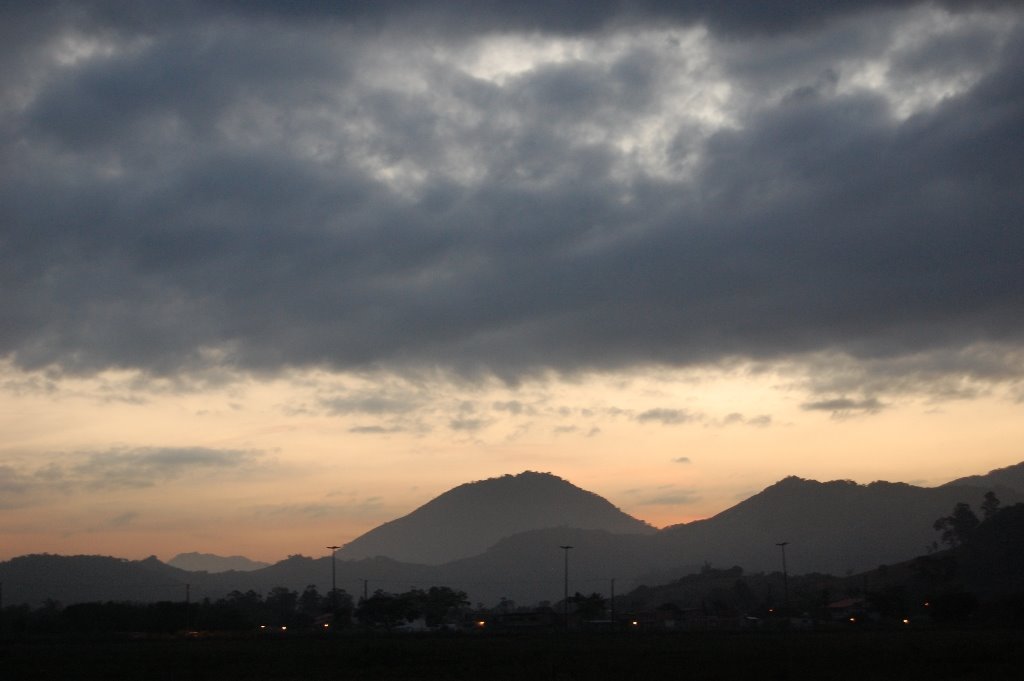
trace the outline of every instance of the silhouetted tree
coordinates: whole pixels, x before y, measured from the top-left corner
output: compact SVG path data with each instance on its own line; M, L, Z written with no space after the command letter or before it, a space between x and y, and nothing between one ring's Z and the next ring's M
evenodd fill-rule
M606 611L606 601L599 593L595 592L586 596L577 591L570 601L575 604L576 611L583 620L592 620L604 618Z
M441 624L455 612L469 605L466 592L454 590L448 587L436 587L431 587L425 592L415 590L410 594L415 593L418 600L415 604L416 608L424 617L428 626L436 626Z
M265 623L266 617L263 600L260 594L252 590L243 593L235 589L217 603L219 609L224 617L234 625L227 628L236 629L250 628Z
M299 596L297 592L279 586L272 589L268 594L265 600L265 606L272 623L278 625L288 625L293 623Z
M321 597L315 585L308 585L298 598L297 607L299 613L312 617L322 614L329 605L323 597Z
M415 619L416 615L409 607L410 603L408 599L391 594L378 589L368 598L361 601L356 611L356 616L364 625L377 628L391 629L398 625Z
M981 509L983 513L983 517L986 521L996 514L999 510L1001 503L993 491L989 491L984 494L984 499L981 505Z
M371 597L360 602L355 612L358 619L366 626L389 629L422 617L428 626L440 625L462 608L469 605L465 592L454 590L448 587L431 587L427 590L415 589L399 594L390 594L378 589Z
M749 609L753 605L755 598L752 590L745 580L741 579L737 579L734 583L733 588L738 602L741 607L745 609Z
M329 609L333 607L334 622L338 625L344 625L350 623L352 614L354 609L353 598L348 592L343 589L336 589L325 597L325 606Z
M980 522L967 503L959 502L954 507L952 514L937 519L933 525L934 529L941 532L942 540L950 546L955 547L967 541Z

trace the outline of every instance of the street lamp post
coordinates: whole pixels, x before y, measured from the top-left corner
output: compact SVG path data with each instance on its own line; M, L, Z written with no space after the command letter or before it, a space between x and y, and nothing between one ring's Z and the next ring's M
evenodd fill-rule
M610 583L610 617L612 624L613 629L616 625L615 596L615 578L611 578Z
M568 631L569 628L568 608L569 606L569 551L574 546L566 545L559 546L564 552L564 593L563 610L565 622L565 626Z
M789 608L788 597L788 574L786 560L786 552L785 548L789 542L781 542L776 544L781 550L783 573L784 595L784 606L787 613Z
M338 546L327 546L326 548L331 550L332 584L330 602L332 615L336 611L337 607L336 602L336 550L342 547Z

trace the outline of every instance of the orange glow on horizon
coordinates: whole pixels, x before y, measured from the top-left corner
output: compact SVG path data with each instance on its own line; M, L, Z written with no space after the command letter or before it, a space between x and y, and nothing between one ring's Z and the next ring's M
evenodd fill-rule
M195 551L274 562L292 554L319 556L325 544L344 544L375 526L404 515L458 484L528 470L550 472L604 497L622 510L658 528L712 517L788 475L819 479L890 480L931 485L1018 462L1024 431L1019 404L994 396L937 405L913 399L875 414L838 419L799 407L808 398L775 375L738 372L665 372L585 377L572 382L546 379L513 387L487 384L467 389L457 384L411 385L392 378L387 399L406 411L334 413L327 398L342 393L352 403L381 389L370 379L313 374L231 384L197 393L143 392L126 376L65 380L56 391L0 393L0 426L8 435L0 456L21 496L8 494L0 532L1 560L28 553L103 554L137 559ZM121 389L132 399L113 401L99 397ZM460 417L472 430L452 428ZM180 455L196 465L175 464Z

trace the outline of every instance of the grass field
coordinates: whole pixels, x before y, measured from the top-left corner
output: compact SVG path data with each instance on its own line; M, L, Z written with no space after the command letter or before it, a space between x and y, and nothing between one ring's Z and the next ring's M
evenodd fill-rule
M6 641L0 644L0 663L5 681L98 679L181 680L301 680L524 679L621 680L688 679L698 680L739 679L864 679L995 680L1020 678L1024 666L1024 631L917 631L688 633L623 635L609 634L529 636L341 636L333 638L127 640L123 639Z

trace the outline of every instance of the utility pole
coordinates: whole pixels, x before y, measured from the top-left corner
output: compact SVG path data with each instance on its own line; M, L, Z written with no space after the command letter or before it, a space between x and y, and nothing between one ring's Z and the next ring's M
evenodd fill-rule
M190 583L185 583L185 625L186 635L190 627Z
M368 580L364 578L362 581L363 581L363 599L365 602L368 598Z
M332 577L330 603L332 615L337 610L336 599L336 550L342 547L338 546L327 546L326 548L332 550L331 559Z
M563 607L566 631L568 631L569 627L569 618L568 614L569 604L569 550L573 548L573 546L565 545L559 546L564 552L564 596Z
M615 607L615 578L611 578L610 583L610 618L612 622L612 627L614 630L616 618Z
M788 574L786 560L786 552L785 547L790 543L785 541L776 544L781 550L783 573L784 597L784 607L788 615L789 606L788 595Z

